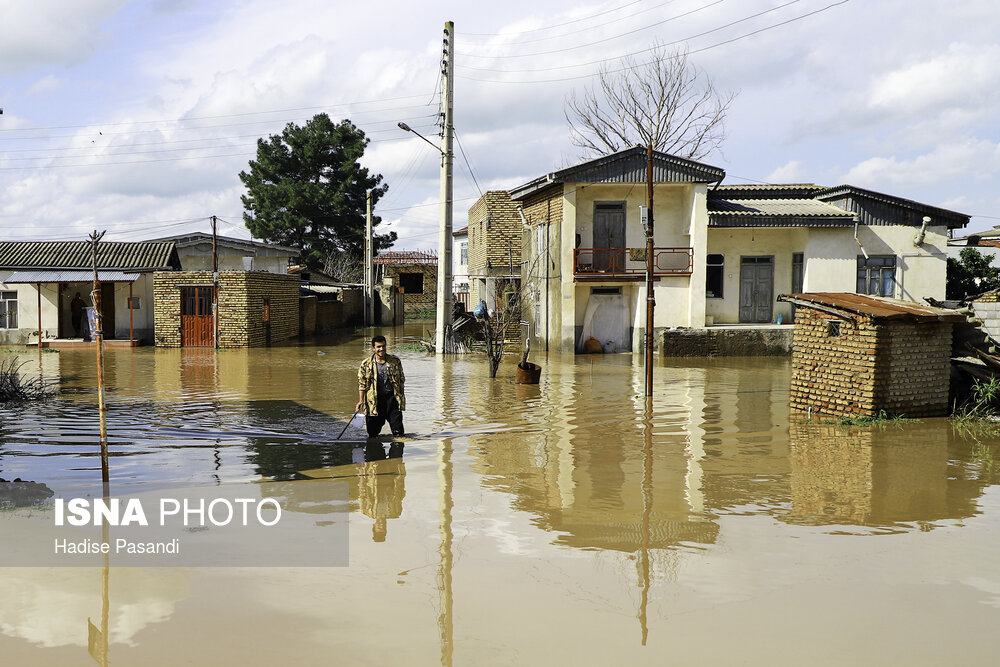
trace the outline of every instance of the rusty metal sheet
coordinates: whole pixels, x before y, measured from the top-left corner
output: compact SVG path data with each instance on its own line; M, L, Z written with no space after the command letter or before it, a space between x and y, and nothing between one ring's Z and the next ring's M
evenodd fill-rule
M801 294L782 294L777 299L806 307L815 304L861 315L873 320L907 319L915 321L933 321L956 322L965 321L966 316L958 312L895 299L848 293L805 293Z

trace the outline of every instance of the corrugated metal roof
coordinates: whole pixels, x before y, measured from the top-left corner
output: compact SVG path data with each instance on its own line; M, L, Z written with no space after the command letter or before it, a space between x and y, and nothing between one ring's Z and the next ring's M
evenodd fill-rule
M645 147L634 147L584 162L543 176L510 190L511 199L520 200L555 183L644 183L647 179L647 151ZM684 182L705 183L721 181L725 175L725 170L692 160L654 151L653 156L653 183L669 183Z
M736 199L750 198L755 199L779 199L812 197L815 193L826 189L827 187L809 183L801 184L734 184L720 185L709 190L709 198Z
M848 293L804 293L800 294L782 294L776 299L805 307L818 306L820 310L837 311L864 316L873 321L903 319L920 322L940 321L945 322L960 322L966 320L966 316L953 310L932 307L908 301Z
M853 218L853 214L825 202L812 199L709 199L708 204L709 213L724 212L729 215L752 216L813 216Z
M9 284L45 283L92 282L94 277L93 270L24 270L14 272L1 282ZM134 282L143 274L136 272L126 272L118 270L98 269L98 282Z
M85 269L92 266L91 243L87 241L0 241L0 268L17 269ZM179 269L180 263L173 242L99 242L97 253L97 263L99 268L130 270Z
M841 185L816 192L813 196L817 199L833 203L842 208L858 215L860 223L866 225L896 225L921 226L923 216L929 216L935 225L945 224L949 228L965 227L970 221L970 216L962 213L924 204L911 200L848 185Z

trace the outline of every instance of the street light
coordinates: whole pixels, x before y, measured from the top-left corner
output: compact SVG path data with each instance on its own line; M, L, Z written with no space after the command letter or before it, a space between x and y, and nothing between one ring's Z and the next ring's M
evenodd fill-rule
M397 124L400 129L414 134L439 151L441 158L441 204L439 234L438 269L436 313L435 352L439 354L445 353L446 331L451 327L452 319L451 299L452 295L452 276L451 245L453 211L452 192L452 146L450 118L446 118L441 148L403 122Z

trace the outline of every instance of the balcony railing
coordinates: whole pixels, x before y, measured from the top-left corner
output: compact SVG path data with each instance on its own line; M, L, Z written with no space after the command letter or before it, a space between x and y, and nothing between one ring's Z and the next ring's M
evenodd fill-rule
M638 248L578 248L574 250L574 274L580 276L636 277L645 275L646 267L646 247ZM689 247L653 247L653 276L678 275L690 275L693 269L693 249Z

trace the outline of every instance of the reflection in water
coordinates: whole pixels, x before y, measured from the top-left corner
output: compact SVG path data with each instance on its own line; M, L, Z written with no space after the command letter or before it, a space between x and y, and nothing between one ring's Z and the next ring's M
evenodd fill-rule
M381 442L375 440L367 443L364 449L364 463L359 470L359 500L362 513L374 520L372 528L372 539L376 542L384 542L386 538L388 519L395 519L401 517L405 492L405 466L402 459L404 445L399 442L391 442L387 453Z
M108 571L108 633L102 632L94 571L66 570L24 581L26 571L0 571L0 613L1 633L43 645L87 646L86 618L116 655L151 657L164 642L181 644L209 599L238 599L257 615L286 625L279 649L305 664L334 654L345 663L383 662L412 649L413 662L561 664L615 655L628 664L658 663L666 651L677 651L676 661L727 664L770 652L821 627L814 649L831 636L860 637L868 625L851 621L871 605L879 619L912 617L909 599L938 600L943 590L953 591L948 608L973 640L988 619L999 573L991 557L971 550L949 556L947 572L925 565L942 562L944 536L997 546L997 434L982 434L979 443L944 420L862 429L790 421L787 407L789 364L781 359L674 360L658 365L652 404L642 396L642 367L629 356L545 358L541 385L513 385L509 376L489 380L481 357L408 356L404 361L413 395L406 421L421 437L403 444L334 440L357 397L351 379L366 348L361 336L320 356L308 347L250 351L145 351L109 354L111 478L125 484L169 478L172 482L263 478L261 491L294 512L314 514L318 525L342 502L320 478L344 479L354 515L351 568L212 573L213 591L187 590L187 572L161 569L144 575L151 599L135 600L137 570ZM79 391L17 413L1 407L0 477L43 480L58 492L95 482L93 408L85 362L68 353L59 362ZM879 645L898 646L907 634L879 621ZM217 662L232 662L236 649L207 638ZM220 627L228 637L246 631L245 618ZM893 533L878 540L841 538L844 533ZM722 646L718 635L738 637L739 654ZM914 587L935 577L941 581L930 594ZM397 618L407 618L392 635L379 631ZM907 548L884 550L885 539L896 540ZM559 639L585 635L587 647ZM882 567L889 550L899 567ZM302 653L303 642L328 650ZM156 623L156 633L136 635Z
M921 426L921 437L915 441L911 429L901 426L862 428L792 422L790 429L792 447L790 456L792 508L785 520L798 523L821 525L893 526L915 522L926 528L938 520L967 518L976 513L976 501L987 482L971 476L967 467L953 459L954 429L947 420L928 420Z

